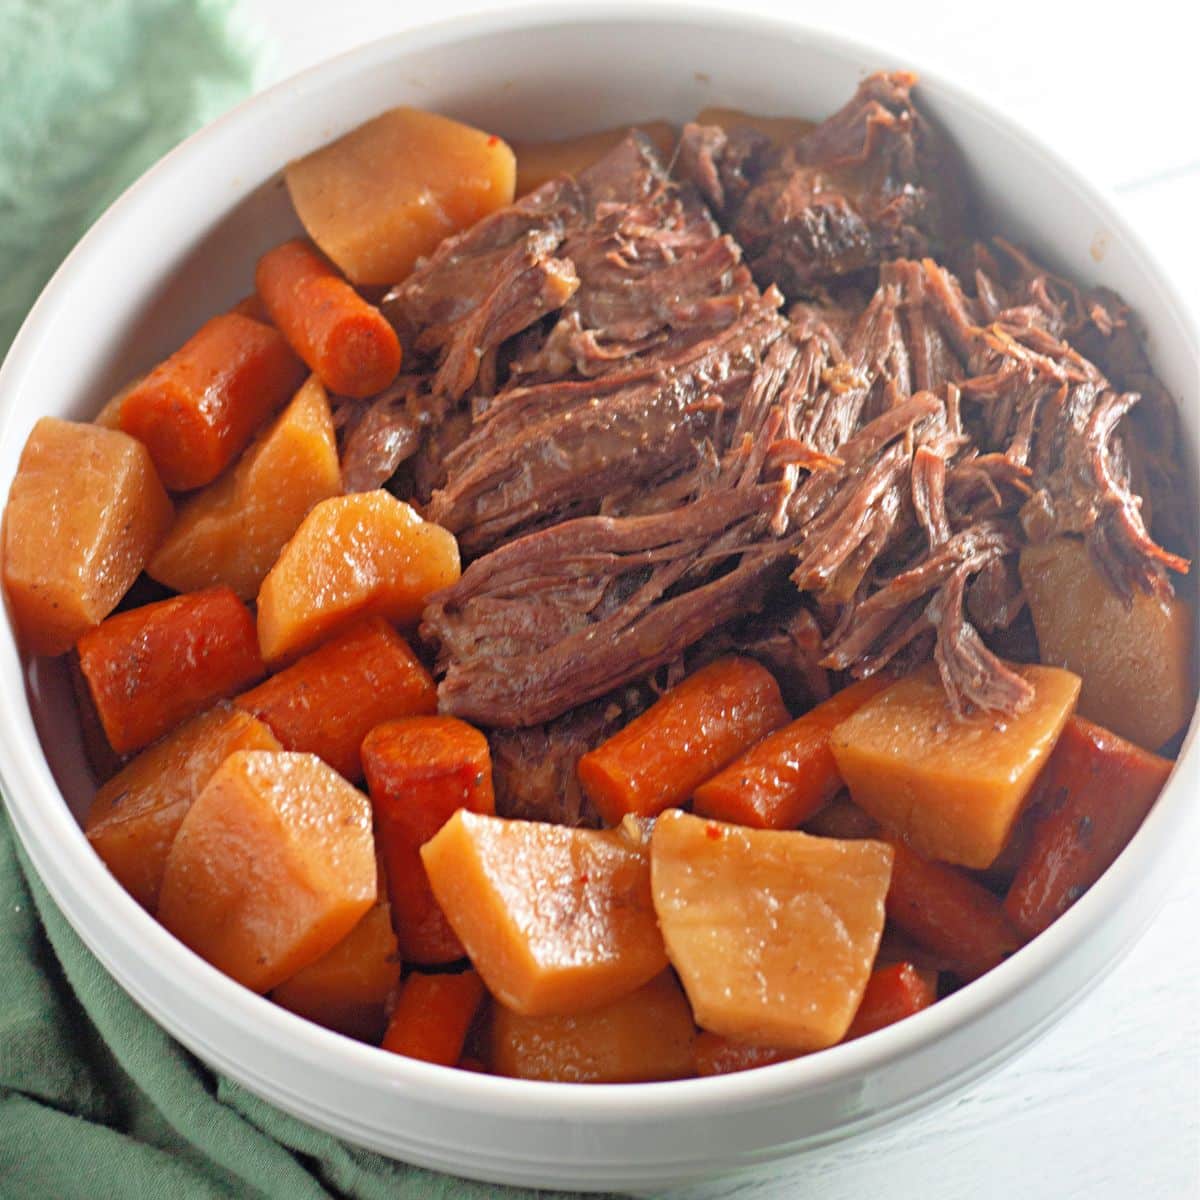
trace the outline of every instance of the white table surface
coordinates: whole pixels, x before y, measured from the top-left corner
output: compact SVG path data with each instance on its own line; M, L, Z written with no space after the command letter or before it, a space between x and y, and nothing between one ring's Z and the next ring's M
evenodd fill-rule
M1194 848L1163 912L1133 952L1044 1039L1006 1068L945 1107L849 1145L820 1151L733 1181L717 1181L673 1194L672 1200L770 1200L798 1195L823 1200L959 1200L1183 1200L1200 1196L1200 846ZM969 85L1071 155L1094 178L1112 187L1200 315L1200 109L1191 86L1198 69L1187 1L1151 0L1108 6L1022 0L986 5L966 0L859 0L831 5L728 0L728 6L785 15L881 45ZM503 4L446 0L428 7L398 0L339 0L335 5L293 0L242 0L243 13L269 49L264 84L363 42L423 21Z

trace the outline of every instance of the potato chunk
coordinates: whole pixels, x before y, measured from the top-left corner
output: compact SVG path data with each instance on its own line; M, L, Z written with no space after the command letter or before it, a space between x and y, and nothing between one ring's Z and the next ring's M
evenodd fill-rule
M281 750L270 730L253 716L222 703L185 723L140 754L98 790L83 827L90 842L117 880L150 912L155 910L169 849L188 810L219 765L235 750Z
M408 107L391 109L287 167L285 175L293 205L308 234L355 284L392 284L406 277L417 258L430 253L441 240L513 201L516 168L513 152L503 140L443 116Z
M457 543L450 531L420 518L413 508L381 489L322 501L307 515L264 580L258 596L258 633L264 660L276 664L296 656L359 617L377 615L402 626L414 626L430 593L453 584L459 578L460 564Z
M1035 690L1028 709L1008 719L981 710L961 720L953 715L937 672L930 666L902 679L833 730L832 747L841 774L856 803L881 822L897 830L922 856L975 868L988 868L1004 847L1026 797L1075 706L1080 684L1077 676L1055 667L1023 666L1015 669Z
M168 535L146 567L149 575L176 591L193 591L219 584L228 585L242 600L253 600L279 553L315 503L341 493L340 469L331 412L324 388L315 377L310 377L276 421L245 452L233 468L183 504Z
M506 1006L524 1014L570 1014L607 1003L645 983L668 964L651 902L649 865L647 852L616 833L497 818L460 809L420 851L435 897L491 993Z
M526 1016L499 1005L494 1008L491 1031L491 1067L497 1074L524 1079L582 1083L620 1083L676 1079L693 1073L692 1045L695 1031L687 1001L671 974L665 971L638 989L614 1001L581 1013L553 1016Z
M240 751L226 758L188 811L169 854L161 888L158 918L173 934L217 968L255 992L267 992L323 956L346 937L376 900L377 881L370 806L366 797L315 756L282 752Z
M658 819L650 845L654 903L670 958L687 992L697 1023L706 1030L756 1044L806 1051L826 1048L842 1039L859 1006L882 934L893 853L891 847L876 841L838 841L791 831L752 830L670 810Z
M171 524L172 507L145 446L119 431L46 417L36 423L22 452L5 515L4 580L22 643L33 654L54 655L67 651L83 633L99 624L113 610Z
M275 988L270 998L283 1007L316 1023L351 1037L376 1043L382 1036L387 1024L385 1009L389 995L398 986L401 966L386 900L381 900L370 909L346 936L324 955Z
M1082 677L1079 713L1147 749L1156 750L1188 723L1195 700L1195 682L1192 675L1193 609L1188 602L1177 596L1164 600L1136 590L1128 607L1109 585L1081 540L1064 537L1023 549L1020 558L1020 573L1038 638L1041 660L1065 667Z
M537 142L516 141L511 145L516 156L516 195L521 196L560 175L575 175L601 158L624 140L631 128L636 128L653 142L664 160L669 159L677 138L676 128L665 120L638 122L558 140Z

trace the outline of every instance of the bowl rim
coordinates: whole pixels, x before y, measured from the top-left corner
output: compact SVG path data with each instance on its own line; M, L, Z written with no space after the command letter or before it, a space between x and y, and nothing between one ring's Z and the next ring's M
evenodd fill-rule
M80 882L103 899L123 941L141 943L140 957L164 964L191 989L211 996L210 1006L246 1035L290 1047L293 1054L384 1090L427 1096L460 1110L490 1110L517 1119L611 1122L700 1115L820 1088L853 1077L865 1077L976 1022L1020 992L1097 927L1179 835L1167 822L1187 803L1181 767L1195 756L1196 723L1193 718L1168 785L1132 842L1098 882L1051 927L989 973L917 1015L854 1042L757 1070L713 1077L638 1084L568 1084L520 1080L445 1068L394 1055L319 1027L237 984L179 942L124 891L95 855L51 774L38 741L17 736L30 717L24 688L0 687L0 777L16 824L38 824ZM495 33L586 24L679 25L814 43L836 54L885 69L912 69L932 90L1026 145L1031 159L1085 199L1143 263L1145 277L1175 319L1193 361L1197 358L1196 323L1169 273L1129 223L1107 187L1092 182L1067 153L952 80L864 42L796 21L722 7L687 8L659 0L645 4L603 0L565 7L543 3L422 23L354 47L287 77L256 93L175 147L120 195L63 261L29 313L0 369L0 436L9 437L16 394L38 358L57 298L71 286L72 275L139 204L152 201L157 183L257 119L262 112L314 89L336 88L360 71L390 59L401 45L408 52ZM56 901L66 909L65 899L47 884Z

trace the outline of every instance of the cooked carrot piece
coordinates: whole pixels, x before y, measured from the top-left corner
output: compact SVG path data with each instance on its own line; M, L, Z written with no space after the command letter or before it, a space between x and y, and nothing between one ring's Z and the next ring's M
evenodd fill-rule
M326 391L312 375L280 415L222 476L184 501L169 532L146 568L149 575L181 593L225 583L246 601L253 600L279 553L315 504L342 492L336 436Z
M377 879L368 798L314 756L284 752L238 751L224 760L186 814L167 858L157 915L165 927L214 966L252 990L266 993L323 956L348 934L377 899Z
M378 843L385 862L394 924L405 961L425 964L450 962L465 956L465 951L435 899L419 850L459 808L486 814L495 813L490 756L486 737L472 726L449 716L417 716L378 725L362 741L362 762L366 772L375 817ZM431 680L429 712L435 707Z
M483 984L476 972L469 970L459 974L410 974L402 986L382 1042L382 1048L390 1052L445 1066L455 1066L460 1060L468 1032L484 997Z
M171 490L189 490L211 482L244 448L267 419L291 397L304 379L304 368L279 331L233 312L214 317L175 353L156 367L123 399L120 415L121 429L147 445L164 484Z
M96 784L101 785L113 778L129 761L129 756L119 754L112 749L105 734L86 680L81 672L77 653L71 652L65 659L77 716L84 758Z
M1029 938L1041 932L1101 877L1136 832L1171 773L1173 762L1151 753L1078 716L1068 722L1037 788L1041 803L1028 850L1017 871L1003 907L1015 924Z
M271 318L260 296L256 291L250 293L237 302L229 311L264 324L271 324Z
M700 1076L711 1076L738 1072L789 1060L798 1056L797 1051L740 1042L708 1031L702 1031L696 1036L693 1045L694 1072Z
M844 1040L851 1040L890 1025L933 1004L937 996L936 978L931 973L922 971L910 962L900 962L878 968L871 975L856 1014Z
M952 963L955 973L972 980L998 964L1022 945L1025 940L1012 924L996 896L957 868L923 859L897 839L888 839L896 854L886 904L888 918L918 942Z
M400 961L387 901L376 902L343 939L324 955L276 987L271 993L271 999L285 1008L326 1027L362 1040L377 1043L383 1034L387 1023L385 1008L388 998L400 981Z
M382 618L365 619L236 699L237 704L266 722L286 749L315 754L352 782L362 778L363 766L360 751L364 737L378 724L397 717L436 712L436 688L432 678L403 639Z
M693 1073L692 1048L695 1030L687 1000L671 973L665 971L636 990L606 1004L577 1013L537 1016L515 1013L498 1003L493 1010L490 1059L496 1074L517 1078L578 1083L625 1083L683 1078Z
M164 600L114 615L78 640L79 662L111 746L119 753L128 753L147 745L183 720L235 692L264 674L252 615L229 588L216 588Z
M149 911L155 911L168 852L185 816L197 796L226 757L238 750L281 750L270 730L253 716L222 703L182 725L143 752L98 790L83 826L88 839L118 881Z
M955 964L916 941L892 922L887 922L875 960L876 968L909 962L936 985L939 976L944 972L955 973Z
M363 299L309 242L297 239L274 248L259 259L255 277L257 291L273 321L293 348L328 389L339 394L361 398L375 394L391 384L399 371L402 350L395 331L378 309Z
M435 897L491 993L505 1006L530 1015L571 1014L606 1003L639 987L668 965L652 902L648 853L613 831L596 831L492 817L460 809L420 851Z
M440 526L422 520L413 508L381 489L322 501L309 512L264 580L258 596L258 631L263 656L272 665L291 659L362 616L377 615L405 628L415 625L430 593L455 583L461 570L456 538Z
M958 719L951 709L938 673L931 665L899 680L839 724L831 733L831 745L840 772L856 804L903 836L916 851L930 858L976 868L988 868L1002 850L1023 805L1077 700L1080 678L1056 667L1029 665L1014 668L1032 688L1031 703L1021 711L998 722L995 714L980 710Z
M843 793L804 823L804 831L817 836L850 840L880 836L878 823L854 803Z
M125 398L141 383L144 376L137 376L113 395L106 403L94 419L93 423L107 429L120 431L120 413Z
M841 1040L857 1008L870 973L884 924L884 909L893 851L880 841L836 841L793 831L753 830L671 810L658 817L650 844L654 905L667 949L701 1028L746 1042L812 1052Z
M145 448L126 434L92 425L42 417L33 428L23 450L10 491L4 522L4 581L22 644L31 654L63 654L87 630L94 627L111 612L135 580L172 521L172 507Z
M891 684L889 678L876 676L852 684L791 723L768 735L719 773L696 789L693 806L696 814L761 829L790 829L802 824L829 802L843 785L830 745L831 730Z
M763 737L789 719L775 679L761 664L750 658L730 657L708 664L663 695L653 706L608 740L578 760L578 779L606 823L617 826L626 814L652 816L687 801L698 786Z
M576 175L619 145L628 135L631 128L636 128L653 142L664 160L669 159L678 137L676 127L661 119L641 122L634 122L608 129L553 141L532 142L514 141L512 145L517 167L515 195L522 196L559 175Z

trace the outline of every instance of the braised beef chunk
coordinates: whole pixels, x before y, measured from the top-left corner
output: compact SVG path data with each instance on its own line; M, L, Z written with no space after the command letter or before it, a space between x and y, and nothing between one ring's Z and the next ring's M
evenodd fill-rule
M774 300L760 305L735 326L672 360L660 360L589 384L568 380L502 391L447 460L448 476L445 486L433 495L428 515L455 532L465 552L478 554L523 530L559 517L597 512L604 499L619 490L638 489L695 467L703 458L705 445L721 439L729 396L746 383L760 345L779 334L781 324L771 311Z
M457 236L447 239L384 299L382 309L410 347L437 360L432 390L455 401L467 393L476 382L481 362L503 342L564 305L580 282L570 261L556 256L569 227L581 219L584 201L579 188L569 179L553 180Z
M487 726L509 728L545 722L668 664L715 627L755 610L786 570L785 550L765 530L780 497L780 486L722 487L680 508L642 517L580 517L514 540L472 563L457 585L436 597L425 611L420 633L440 647L439 666L445 673L439 688L440 709Z
M695 469L727 435L730 415L763 347L780 334L777 292L761 296L731 239L721 234L693 188L670 181L650 142L636 132L578 178L584 217L568 231L558 252L573 265L580 284L542 338L526 337L508 363L511 383L477 405L473 432L446 460L447 483L432 496L429 516L456 532L466 553L479 554L515 535L569 517L598 513L619 492L629 493L633 502L647 487Z
M368 401L342 400L335 411L339 436L343 487L346 492L370 491L383 486L420 448L434 408L426 376L405 374L384 392Z
M594 824L574 777L577 758L630 718L662 687L718 653L754 654L777 675L795 712L827 696L835 680L935 661L954 710L1018 711L1030 689L1003 661L1036 653L1015 559L1022 545L1065 534L1083 537L1118 593L1168 591L1190 548L1171 401L1153 376L1127 310L1112 294L1075 287L1004 241L971 245L958 156L914 105L911 74L872 75L841 111L782 146L749 128L687 127L670 175L651 144L636 132L576 178L555 180L444 244L389 294L384 307L406 343L406 374L384 395L338 408L347 488L389 486L425 505L426 515L456 532L467 565L460 580L426 607L420 633L437 658L440 707L490 730L499 808L506 815ZM1163 549L1142 520L1147 493Z
M742 130L728 136L718 129L689 125L684 132L679 160L743 249L760 284L775 283L791 296L808 295L816 285L877 266L891 258L940 253L963 238L965 206L961 168L952 147L914 106L910 93L917 79L907 72L870 75L845 107L791 143L773 148L765 137Z
M571 229L560 252L573 263L581 284L541 344L531 345L511 364L514 374L527 380L600 376L615 370L624 372L646 354L668 360L693 343L734 322L758 296L748 270L741 264L741 250L730 237L722 235L694 188L669 179L651 141L636 132L578 178L587 206L587 220Z

